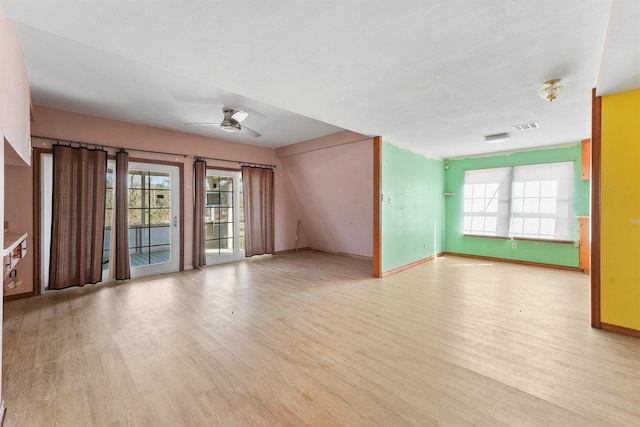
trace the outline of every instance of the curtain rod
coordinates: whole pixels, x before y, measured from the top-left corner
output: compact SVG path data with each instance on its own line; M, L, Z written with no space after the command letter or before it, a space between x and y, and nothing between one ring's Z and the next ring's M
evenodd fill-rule
M236 160L227 159L180 153L176 153L152 150L139 149L135 148L125 148L127 150L131 151L176 156L181 156L185 158L203 159L236 163L243 165L249 165L272 168L276 168L276 165L266 164ZM47 137L45 136L31 135L31 138L43 139L60 143L61 142L83 146L91 145L95 147L110 148L117 150L124 148L125 147L100 144L83 142L65 139Z

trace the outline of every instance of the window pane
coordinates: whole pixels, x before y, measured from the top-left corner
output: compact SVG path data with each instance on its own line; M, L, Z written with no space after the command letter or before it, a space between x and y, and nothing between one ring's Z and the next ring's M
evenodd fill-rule
M167 173L155 173L155 172L149 175L149 187L153 189L170 189L170 175Z
M467 199L471 199L473 196L473 185L465 184L464 187L464 198Z
M113 189L107 189L106 192L106 208L110 209L113 208Z
M113 210L111 209L106 209L105 212L105 227L111 227L113 223ZM105 238L106 240L106 235Z
M532 218L526 217L528 218L524 218L523 233L525 237L537 237L539 230L539 226L540 220L537 218Z
M523 230L524 218L519 217L517 218L513 218L512 225L512 234L515 236L521 237L522 235Z
M130 171L129 174L129 188L141 188L142 186L142 178L139 171Z
M555 224L556 220L551 218L543 218L540 222L540 237L553 237L555 233Z
M524 197L524 183L522 182L514 182L513 185L513 197Z
M168 208L171 206L170 201L171 203L170 196L170 190L150 190L150 207L155 208Z
M149 223L148 211L141 209L131 209L131 207L128 211L128 216L129 222L128 220L129 225L140 225Z
M486 208L486 212L491 213L497 213L498 211L498 200L494 198L489 200Z
M541 184L541 188L540 193L541 197L557 197L557 193L558 181L542 181Z
M220 205L224 207L232 207L233 205L233 194L229 192L224 191L220 193Z
M564 200L557 200L556 203L557 213L557 217L563 217L568 218L566 217L572 218L573 216L573 203L570 204L568 201Z
M165 225L171 225L171 212L169 208L163 208L161 209L153 209L149 210L150 224L156 225L160 224Z
M207 191L216 190L218 187L217 180L218 182L218 177L214 176L207 176L206 179L206 189Z
M485 196L485 184L475 184L473 187L473 197L476 198L484 198Z
M525 198L524 201L523 212L526 213L538 213L539 211L539 199L537 198Z
M233 190L233 178L231 177L220 177L219 180L219 189L222 191L232 192Z
M465 216L464 219L464 224L463 228L465 233L467 233L471 232L472 217L468 216Z
M497 227L497 217L485 217L485 233L487 233L493 235L495 234Z
M555 214L556 212L556 199L554 198L541 198L540 201L540 213L551 214Z
M210 208L212 215L212 221L215 222L219 221L220 213L220 208L218 207L212 207L214 208Z
M214 225L211 223L206 223L205 226L205 240L210 240L214 238Z
M157 227L151 227L150 232L150 245L164 245L168 246L171 242L171 235L170 237L171 230L171 226L159 226L161 227L155 226ZM167 250L170 248L166 248Z
M212 222L213 220L213 209L211 208L205 208L205 222Z
M522 198L514 198L512 204L514 213L522 213L524 210L524 199Z
M540 182L538 181L528 181L530 182L525 182L525 197L529 198L532 197L539 197L540 195Z
M113 168L109 168L107 169L106 178L106 188L114 188L114 170Z
M471 230L474 232L482 232L484 229L484 217L473 217L472 219L472 223Z
M498 183L488 183L490 184L486 184L485 195L488 199L489 198L497 197L498 193L499 185Z

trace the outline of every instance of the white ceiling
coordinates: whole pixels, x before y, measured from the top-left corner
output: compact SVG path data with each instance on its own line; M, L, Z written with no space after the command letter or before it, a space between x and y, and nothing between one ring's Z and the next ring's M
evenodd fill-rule
M590 136L591 89L597 86L600 95L640 87L640 2L633 0L441 1L405 0L401 2L360 0L246 1L162 0L0 0L6 16L18 22L35 104L272 147L282 146L346 129L367 135L380 135L391 142L431 156L444 158L573 143ZM184 128L186 122L220 122L222 105L245 108L252 115L243 123L263 134L261 138L224 133L214 127ZM562 78L567 90L551 103L538 98L537 88L549 78ZM492 145L483 143L484 135L511 131L511 143ZM541 128L515 133L510 126L535 121Z

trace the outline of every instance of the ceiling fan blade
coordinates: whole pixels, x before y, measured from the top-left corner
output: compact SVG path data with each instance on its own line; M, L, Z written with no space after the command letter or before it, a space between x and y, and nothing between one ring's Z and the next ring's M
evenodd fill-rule
M231 114L231 118L232 118L238 122L242 122L244 120L248 117L249 113L241 109L238 109Z
M254 137L260 137L261 135L261 134L254 130L245 126L242 126L241 129L247 133Z
M221 124L219 123L185 123L182 125L187 126L218 126Z

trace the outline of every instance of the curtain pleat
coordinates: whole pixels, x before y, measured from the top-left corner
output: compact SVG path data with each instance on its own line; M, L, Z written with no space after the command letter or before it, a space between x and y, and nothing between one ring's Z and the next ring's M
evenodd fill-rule
M193 265L195 269L206 265L205 240L205 196L206 174L206 162L202 160L196 160L194 163L194 212L193 249Z
M102 278L102 269L106 192L107 153L102 150L53 145L53 172L52 225L49 282L49 289L62 289L68 287L100 282Z
M128 208L129 204L128 195L128 181L129 177L128 168L128 153L121 149L116 155L116 176L115 199L115 280L122 280L130 279L129 233L128 226Z
M245 256L249 257L255 255L272 253L274 249L274 207L273 200L274 174L272 168L266 168L247 166L242 166L242 172L245 230Z

